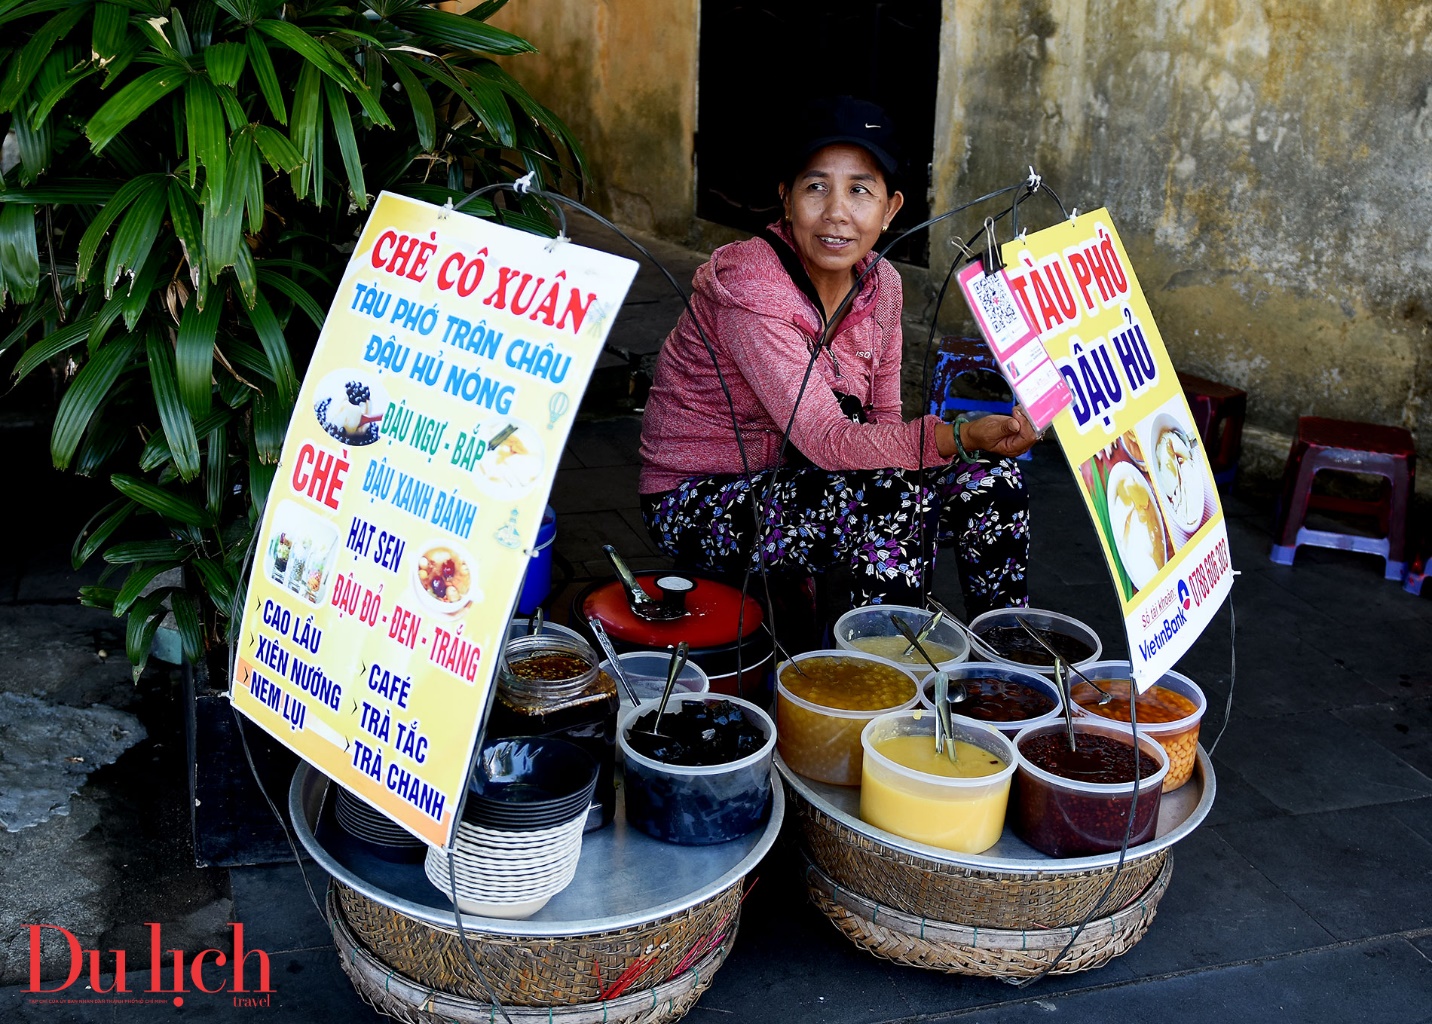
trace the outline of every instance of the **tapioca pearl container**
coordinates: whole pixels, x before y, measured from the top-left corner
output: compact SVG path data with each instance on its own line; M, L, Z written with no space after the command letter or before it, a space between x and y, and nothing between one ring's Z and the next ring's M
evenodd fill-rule
M1085 659L1074 663L1077 668L1084 670L1085 665L1098 661L1102 653L1102 643L1093 629L1072 616L1046 609L1015 607L988 611L973 619L969 624L971 631L978 635L984 629L995 627L1010 627L1018 630L1020 617L1033 628L1053 630L1079 639L1092 646L1093 653ZM972 656L1010 667L1052 676L1054 672L1053 659L1049 658L1047 663L1029 664L998 655L994 650L984 650L980 644L974 644Z
M737 761L707 766L672 765L646 757L632 748L627 737L640 717L658 707L660 697L626 709L618 729L618 740L625 766L624 792L627 823L659 841L682 845L709 845L728 841L750 833L765 821L770 807L771 763L776 743L776 724L756 704L723 694L672 693L665 714L674 714L684 703L730 701L767 736L761 749Z
M861 732L872 719L884 713L913 708L918 700L918 689L914 676L898 663L859 651L843 650L819 650L805 653L781 663L777 669L776 718L779 750L783 760L793 771L812 779L838 785L855 786L860 784L862 759ZM896 670L910 680L909 697L885 707L856 710L830 707L798 696L785 684L795 670L791 665L817 658L835 658L878 665Z
M1155 838L1164 777L1168 770L1168 758L1159 742L1139 732L1138 747L1155 759L1157 769L1139 781L1133 828L1128 829L1129 813L1133 805L1133 781L1110 784L1084 782L1050 773L1032 763L1023 750L1031 738L1057 732L1064 743L1065 723L1058 722L1024 729L1015 738L1017 766L1010 821L1016 835L1034 849L1057 859L1119 851L1127 829L1130 849ZM1097 734L1109 736L1128 745L1134 741L1128 725L1082 718L1073 720L1076 738Z
M1145 722L1141 714L1138 726L1140 734L1146 734L1158 740L1170 760L1169 772L1163 783L1163 792L1168 793L1189 782L1196 760L1201 721L1207 707L1206 697L1198 685L1181 673L1168 671L1153 684L1190 700L1195 706L1195 711L1179 719L1165 723ZM1127 661L1101 661L1083 668L1086 675L1125 702L1128 698L1131 676L1131 663ZM1076 701L1072 711L1076 715L1127 723L1126 713L1117 719L1107 715L1104 708L1081 705ZM1072 681L1076 698L1084 684L1076 677ZM1141 711L1151 688L1138 698ZM1114 687L1105 686L1103 680L1114 680Z
M1054 709L1041 715L1006 720L978 719L961 711L962 705L958 701L950 704L951 712L954 716L983 721L1011 737L1026 727L1061 720L1063 700L1058 686L1049 678L1027 669L1016 669L990 662L964 662L946 671L953 691L956 682L989 678L1023 686L1054 699ZM920 706L934 709L935 672L930 672L923 679L918 697Z
M921 672L929 666L916 651L905 657L902 650L910 645L891 621L891 613L898 614L917 634L933 616L931 612L914 606L873 604L855 608L840 616L832 630L836 646L844 650L858 650L887 658L907 669ZM970 654L969 643L962 631L953 625L941 621L929 634L928 641L951 651L951 657L942 659L931 652L940 668L944 668L966 661ZM882 639L898 650L897 655L865 650L856 641Z
M954 778L928 773L898 763L880 752L878 745L894 737L914 735L934 745L935 717L932 711L922 709L880 715L868 723L862 731L863 761L860 809L861 819L888 832L935 847L971 854L983 853L999 840L1004 826L1011 780L1017 768L1013 740L987 724L964 720L953 721L952 738L968 743L1002 761L1004 766L990 775L974 778Z

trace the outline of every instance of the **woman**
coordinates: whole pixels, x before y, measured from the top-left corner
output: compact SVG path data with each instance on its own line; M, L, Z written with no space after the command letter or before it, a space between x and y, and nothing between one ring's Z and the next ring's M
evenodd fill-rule
M1039 438L1023 412L947 423L931 415L903 422L900 399L902 287L896 270L871 252L904 201L892 184L897 165L888 118L876 105L844 98L822 103L802 123L804 133L779 188L784 217L759 237L722 247L695 273L691 306L663 345L643 420L640 487L646 524L659 548L685 565L732 573L757 564L812 573L845 566L853 573L851 602L918 603L933 554L931 540L956 541L967 613L1027 603L1028 507L1016 457ZM829 318L840 317L802 390L802 381ZM774 470L788 422L787 465ZM843 314L838 307L859 279L859 291ZM695 325L699 323L713 350L709 352ZM752 476L743 476L742 448Z

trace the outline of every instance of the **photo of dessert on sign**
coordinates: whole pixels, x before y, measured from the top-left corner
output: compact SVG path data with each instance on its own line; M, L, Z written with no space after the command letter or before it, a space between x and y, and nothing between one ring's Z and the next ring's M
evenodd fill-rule
M388 405L387 393L378 381L365 371L353 369L340 369L325 376L316 389L314 412L319 423L328 434L346 445L362 446L376 443L381 437L381 422Z
M1141 589L1147 585L1167 561L1168 551L1165 525L1149 479L1131 462L1118 462L1110 467L1107 482L1107 504L1114 545L1121 563L1135 589Z
M330 579L338 533L332 525L292 501L285 500L279 505L264 552L266 574L271 581L315 606L322 603L326 585Z
M496 497L515 498L526 494L543 474L544 452L541 439L535 428L525 422L507 417L496 417L482 422L476 434L485 445L485 450L474 467L477 481L484 491Z
M421 553L414 565L414 588L422 604L432 613L448 615L456 614L466 608L481 592L474 584L475 567L471 557L465 550L447 541L435 541L421 548Z
M1207 458L1195 428L1186 418L1180 403L1170 403L1137 426L1148 457L1148 467L1161 510L1169 529L1171 545L1176 552L1199 530L1212 514L1215 506L1215 492L1207 464Z

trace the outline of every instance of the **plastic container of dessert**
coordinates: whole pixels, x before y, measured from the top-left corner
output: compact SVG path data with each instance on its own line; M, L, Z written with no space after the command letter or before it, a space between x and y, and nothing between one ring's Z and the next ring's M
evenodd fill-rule
M861 732L870 720L889 711L910 709L917 701L916 680L896 662L858 651L820 650L801 654L778 665L776 711L779 750L784 763L794 771L818 781L855 787L861 783Z
M965 662L946 670L953 691L955 682L963 683L967 693L966 701L950 703L951 712L955 716L988 723L1012 738L1025 727L1059 720L1063 706L1062 695L1053 680L1029 669L1018 669L987 662ZM933 709L935 673L930 671L922 681L919 696L920 706Z
M1163 783L1163 793L1182 787L1190 779L1197 757L1198 737L1207 702L1202 690L1190 678L1170 670L1137 698L1139 734L1154 737L1162 746L1169 759L1169 771ZM1097 705L1098 695L1089 684L1074 678L1072 690L1075 714L1129 723L1129 696L1131 685L1131 663L1127 661L1101 661L1082 668L1086 675L1115 697L1105 706Z
M860 805L860 819L876 827L911 840L962 853L980 854L998 842L1003 830L1011 779L1017 767L1013 741L988 724L959 719L953 720L952 736L957 745L957 756L952 764L945 753L934 752L935 715L927 709L882 714L868 723L862 731L863 762Z
M669 652L641 651L630 651L618 655L624 674L639 698L644 701L659 698L664 688L671 658ZM709 678L703 669L689 659L683 666L674 683L673 693L708 693L710 686ZM618 693L624 707L631 707L631 700L625 688L618 682ZM608 660L602 660L600 668L615 680L616 676Z
M847 612L836 621L833 631L836 646L843 650L856 650L886 658L910 670L920 672L929 666L915 650L907 656L903 652L911 645L891 621L891 613L898 615L917 633L933 617L931 612L912 606L880 604L860 606ZM970 656L969 644L963 633L955 626L941 621L921 644L942 669L965 660Z
M1169 760L1159 742L1140 733L1137 746L1153 762L1153 771L1140 771L1137 804L1134 808L1133 759L1128 754L1135 738L1128 726L1081 717L1072 722L1082 755L1068 755L1066 725L1060 722L1026 728L1013 740L1017 751L1016 783L1010 818L1015 834L1031 847L1051 857L1072 857L1118 851L1127 832L1130 849L1153 839ZM1086 781L1071 776L1082 773L1057 774L1040 765L1042 748L1060 758L1076 759L1074 767L1096 767L1098 748L1113 749L1110 744L1122 747L1127 769L1118 782ZM1084 779L1106 777L1090 773ZM1128 825L1132 808L1133 826Z
M1073 617L1047 609L1012 607L985 612L970 622L970 628L980 642L974 645L974 657L1007 666L1053 675L1054 659L1022 629L1019 623L1021 619L1036 631L1046 636L1068 661L1083 670L1085 665L1097 661L1102 653L1102 643L1093 629Z
M717 704L724 701L737 707L746 721L753 724L764 736L764 742L756 751L738 759L714 765L674 765L637 752L629 737L639 718L657 709L660 697L625 710L617 734L625 766L624 786L626 822L660 841L684 845L706 845L726 842L753 831L765 820L771 802L771 762L776 743L776 726L767 714L751 702L723 694L673 693L662 720L663 732L672 716L688 703Z

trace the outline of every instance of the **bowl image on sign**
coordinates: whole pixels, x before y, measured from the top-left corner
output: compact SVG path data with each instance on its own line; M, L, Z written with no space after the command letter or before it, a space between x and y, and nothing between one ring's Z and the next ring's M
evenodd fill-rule
M474 468L476 480L485 492L495 497L514 498L524 496L542 476L544 465L544 451L539 433L529 424L509 417L496 417L483 422L478 429L478 438L486 445L486 449Z
M453 615L464 609L482 593L475 583L475 566L469 554L458 546L446 541L435 541L424 546L413 568L414 589L424 607L431 613Z
M324 376L315 391L314 412L319 423L328 434L346 445L361 446L375 443L381 436L380 422L388 406L388 396L379 382L365 370L341 369Z
M1129 463L1119 462L1110 469L1106 495L1114 545L1126 573L1136 590L1145 587L1167 561L1167 541L1165 528L1159 506L1147 478Z
M1164 412L1155 417L1150 430L1149 463L1160 504L1170 524L1191 535L1204 521L1205 485L1204 454L1197 441L1197 435L1192 426L1181 422Z

